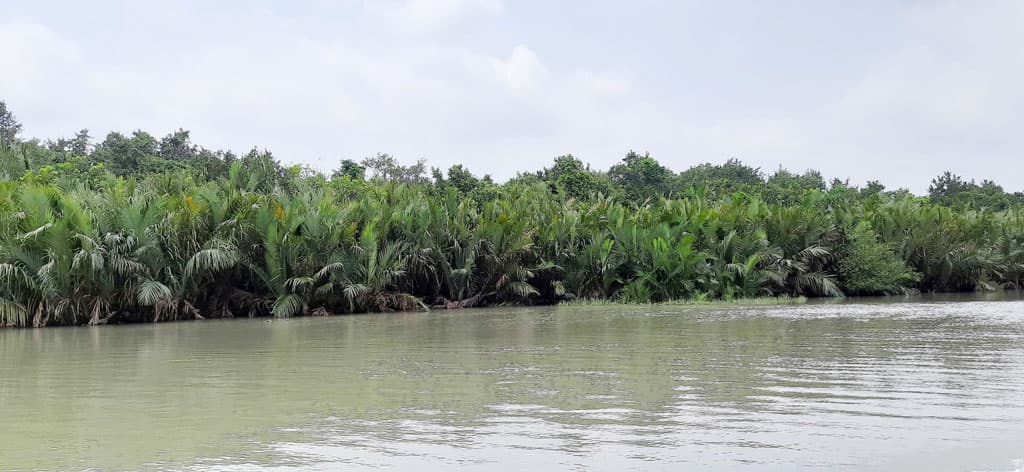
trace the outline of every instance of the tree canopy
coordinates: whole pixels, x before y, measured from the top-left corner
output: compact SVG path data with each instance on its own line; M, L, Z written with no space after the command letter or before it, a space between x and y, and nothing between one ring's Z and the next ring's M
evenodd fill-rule
M13 130L13 142L0 144L0 326L149 321L202 317L287 316L505 304L536 304L585 299L649 302L709 298L830 296L1019 288L1024 277L1024 210L1020 193L1009 194L990 180L977 184L948 172L936 177L926 197L889 189L875 180L860 188L811 170L798 173L781 169L768 175L733 158L721 164L704 163L676 173L650 155L631 152L605 173L570 155L555 157L549 167L498 183L461 165L429 170L424 159L409 165L388 154L342 160L329 176L304 166L283 166L270 151L254 148L243 154L209 150L191 142L189 131L180 129L160 138L140 130L127 134L112 132L96 143L83 128L72 137L50 141L24 140Z

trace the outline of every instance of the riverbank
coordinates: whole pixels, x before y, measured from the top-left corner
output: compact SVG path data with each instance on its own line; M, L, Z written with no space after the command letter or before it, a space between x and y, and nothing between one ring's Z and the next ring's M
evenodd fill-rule
M711 300L681 299L656 302L629 302L617 300L597 299L584 299L559 302L559 306L765 306L788 305L798 305L807 303L808 297L752 297L727 300Z
M494 307L476 306L463 308L457 306L424 308L419 310L380 312L374 313L331 313L321 310L298 317L319 318L358 315L374 316L386 313L455 313L463 311L485 315L488 311L521 308L541 309L549 307L586 308L616 307L636 309L647 307L750 307L797 306L811 304L862 304L881 305L911 303L948 303L978 301L1015 301L1024 300L1024 292L1017 290L1002 290L1004 291L898 295L882 296L837 297L830 298L816 297L756 297L725 300L708 300L682 299L643 303L614 300L579 299L562 301L558 303L545 305L503 305ZM219 319L235 319L231 316L208 316L200 315L189 319L176 319L148 320L134 317L129 321L102 322L98 324L106 326L149 324L176 321L197 321ZM238 319L261 319L270 320L274 317L238 317ZM15 326L0 326L0 330L18 328ZM60 325L43 325L55 327Z
M808 302L808 297L756 297L749 298L726 300L704 300L684 299L642 303L628 302L616 300L599 300L593 299L565 301L548 305L531 305L535 307L542 306L599 307L604 306L758 306L798 305ZM120 323L111 323L107 319L93 325L108 325L154 323L158 322L204 320L210 318L235 318L233 317L208 317L196 312L191 319L173 320L141 320L136 317L132 317L135 321ZM477 306L463 307L457 305L428 307L421 305L423 310L406 310L407 313L439 311L443 312L465 310L482 310L493 309L498 307L481 307ZM329 313L325 310L320 310L306 315L312 317L346 316L354 313ZM1 327L0 328L16 328L15 324ZM376 313L355 313L355 314L372 315ZM505 309L511 305L502 305ZM525 308L529 305L518 305ZM48 326L44 323L41 327Z
M679 192L657 192L633 200L602 193L575 195L550 182L522 179L465 190L442 178L412 182L285 173L270 156L256 154L231 163L226 174L212 177L183 170L130 176L102 174L93 185L71 185L46 172L26 170L17 180L0 181L0 326L94 325L238 317L286 317L509 305L538 306L576 299L634 303L671 303L675 300L743 300L762 297L809 298L924 292L998 290L1023 286L1024 272L1024 208L1011 206L999 211L948 206L900 193L860 194L847 187L793 189L791 194L713 193L690 188Z

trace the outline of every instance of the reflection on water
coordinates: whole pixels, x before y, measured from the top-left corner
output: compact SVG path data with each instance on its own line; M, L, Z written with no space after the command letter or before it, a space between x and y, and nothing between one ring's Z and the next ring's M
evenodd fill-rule
M0 469L357 470L361 468L519 470L530 468L577 470L891 470L1010 471L1021 468L1024 442L1024 301L955 298L873 299L779 307L547 307L283 320L237 320L103 328L0 331Z

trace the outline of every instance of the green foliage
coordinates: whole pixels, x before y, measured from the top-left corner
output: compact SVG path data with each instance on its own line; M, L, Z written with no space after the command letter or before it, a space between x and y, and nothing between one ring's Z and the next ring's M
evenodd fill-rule
M825 182L820 173L812 170L799 174L793 173L784 169L780 169L767 180L763 196L769 202L788 206L797 204L811 194L824 191L826 187Z
M346 159L341 161L339 168L332 173L332 178L336 179L346 177L350 179L359 180L363 179L365 176L366 168L352 160Z
M852 227L846 235L847 242L844 246L839 264L839 273L848 294L863 295L893 294L905 292L909 285L919 280L919 275L910 271L902 259L895 254L888 245L881 242L869 223L862 222Z
M614 183L620 186L624 191L628 198L635 200L640 200L654 196L664 196L668 194L670 189L669 185L673 175L672 171L662 165L655 159L648 154L643 155L630 151L620 164L613 166L609 169L609 175Z
M544 176L546 180L553 181L556 186L568 196L579 199L592 197L597 194L603 194L610 195L614 193L611 181L607 176L593 172L588 166L571 155L565 155L556 158L552 167L544 170Z
M378 153L376 156L364 159L361 164L364 168L370 172L371 179L386 182L409 183L407 184L420 183L427 183L428 181L426 174L427 168L424 160L418 160L415 164L408 166L402 165L393 157L387 154Z
M0 99L0 147L11 146L17 143L19 134L22 128L21 124L7 107L6 103Z
M976 210L987 209L1001 211L1021 203L1021 194L1010 195L1006 193L1002 187L989 180L985 180L979 185L973 181L966 181L961 177L947 171L932 180L929 190L929 198L933 202L940 205L974 209Z
M699 165L677 175L650 156L631 153L606 173L594 170L572 155L557 157L550 167L498 184L459 165L428 175L423 160L408 166L383 153L361 162L346 160L329 178L306 166L283 167L269 152L254 149L243 155L208 151L192 143L183 129L158 140L145 132L109 135L94 147L83 129L75 138L43 144L33 140L0 147L0 326L74 325L241 316L293 316L598 300L643 303L872 294L914 291L960 291L1020 288L1024 282L1024 214L1018 197L987 181L978 186L948 174L937 179L928 198L888 191L875 181L860 189L840 180L827 185L819 173L779 171L769 177L739 161Z
M80 324L240 316L286 316L473 306L550 303L575 299L605 299L636 302L815 296L927 290L969 290L1020 286L1024 270L1024 216L1018 213L962 213L910 197L886 197L880 203L834 202L829 195L813 192L794 206L776 205L742 192L717 201L697 194L681 199L658 198L639 205L598 195L584 199L568 198L541 182L493 186L490 198L467 198L455 184L442 191L431 185L355 180L345 175L328 183L313 173L284 171L266 154L254 153L235 163L226 178L207 182L183 171L148 175L140 180L109 177L93 184L64 186L42 169L15 181L0 182L0 323L11 325Z
M18 180L31 168L26 158L22 147L11 144L0 143L0 181Z
M483 185L481 180L477 178L470 172L461 165L456 165L449 168L447 182L458 191L464 194L470 193Z
M737 159L733 158L720 165L709 163L697 165L679 173L676 180L676 187L678 191L686 191L692 188L704 188L713 195L720 196L727 196L734 193L741 192L756 194L763 191L765 182L761 170L745 165Z

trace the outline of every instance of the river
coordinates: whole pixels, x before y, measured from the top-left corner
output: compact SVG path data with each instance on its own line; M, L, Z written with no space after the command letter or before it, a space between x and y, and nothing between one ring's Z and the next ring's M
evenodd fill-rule
M226 320L109 327L0 330L0 470L358 470L380 468L395 470L837 470L1020 471L1024 457L1024 299L1002 295L994 297L935 297L867 299L793 306L583 306L491 309L276 320Z

